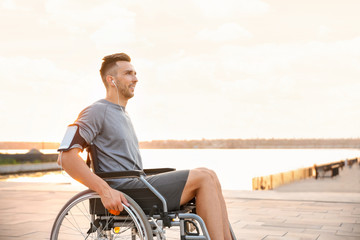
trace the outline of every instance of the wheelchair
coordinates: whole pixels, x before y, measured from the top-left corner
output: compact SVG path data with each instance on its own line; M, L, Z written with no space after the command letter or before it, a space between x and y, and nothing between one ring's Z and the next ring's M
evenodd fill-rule
M145 176L176 170L171 168L151 169L115 172L100 173L96 157L96 147L92 145L87 148L88 154L88 158L87 163L98 176L106 180L120 178L137 178L147 186L143 189L129 189L121 190L129 203L129 207L123 204L124 210L118 215L113 215L103 206L99 195L95 192L89 189L81 192L72 197L63 207L58 214L53 224L50 240L57 240L94 239L101 240L129 239L134 240L150 240L154 239L161 240L170 239L193 240L210 240L209 235L204 222L196 213L196 208L195 199L182 206L179 211L168 211L166 200L151 184L146 181ZM230 230L233 240L237 239L230 225ZM137 199L136 203L133 198Z

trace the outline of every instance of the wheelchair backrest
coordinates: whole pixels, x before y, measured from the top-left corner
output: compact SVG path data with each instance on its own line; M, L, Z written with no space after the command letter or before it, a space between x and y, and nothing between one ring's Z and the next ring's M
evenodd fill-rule
M97 150L95 145L91 144L86 148L87 152L87 157L86 164L92 169L94 173L100 173L99 166L97 155Z

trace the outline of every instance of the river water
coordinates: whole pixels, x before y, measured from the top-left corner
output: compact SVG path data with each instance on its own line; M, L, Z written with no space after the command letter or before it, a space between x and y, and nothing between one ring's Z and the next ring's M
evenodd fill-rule
M215 170L221 182L223 189L232 190L252 190L252 177L261 176L312 166L316 164L326 163L360 157L360 150L356 149L141 149L144 168L171 167L178 169L189 169L197 167L206 167ZM46 174L36 174L7 179L5 181L47 182L55 182L76 184L66 173L55 172Z

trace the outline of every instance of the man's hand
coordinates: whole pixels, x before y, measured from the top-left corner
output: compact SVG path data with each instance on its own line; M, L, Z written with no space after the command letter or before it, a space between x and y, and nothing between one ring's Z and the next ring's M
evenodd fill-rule
M118 215L123 209L123 205L121 204L125 204L126 206L130 206L128 202L124 196L121 192L111 188L112 187L107 187L109 188L104 189L100 195L101 199L102 202L104 206L111 214Z

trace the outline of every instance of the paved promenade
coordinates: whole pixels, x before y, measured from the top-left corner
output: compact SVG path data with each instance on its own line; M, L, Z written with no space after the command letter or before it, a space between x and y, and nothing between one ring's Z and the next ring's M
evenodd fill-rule
M336 178L316 179L309 179L288 185L273 191L224 191L231 223L238 239L270 240L283 239L336 240L351 240L360 239L360 169L357 165L350 169L345 167ZM0 240L27 239L49 239L52 223L58 212L65 202L84 187L66 184L44 183L26 183L0 182Z

